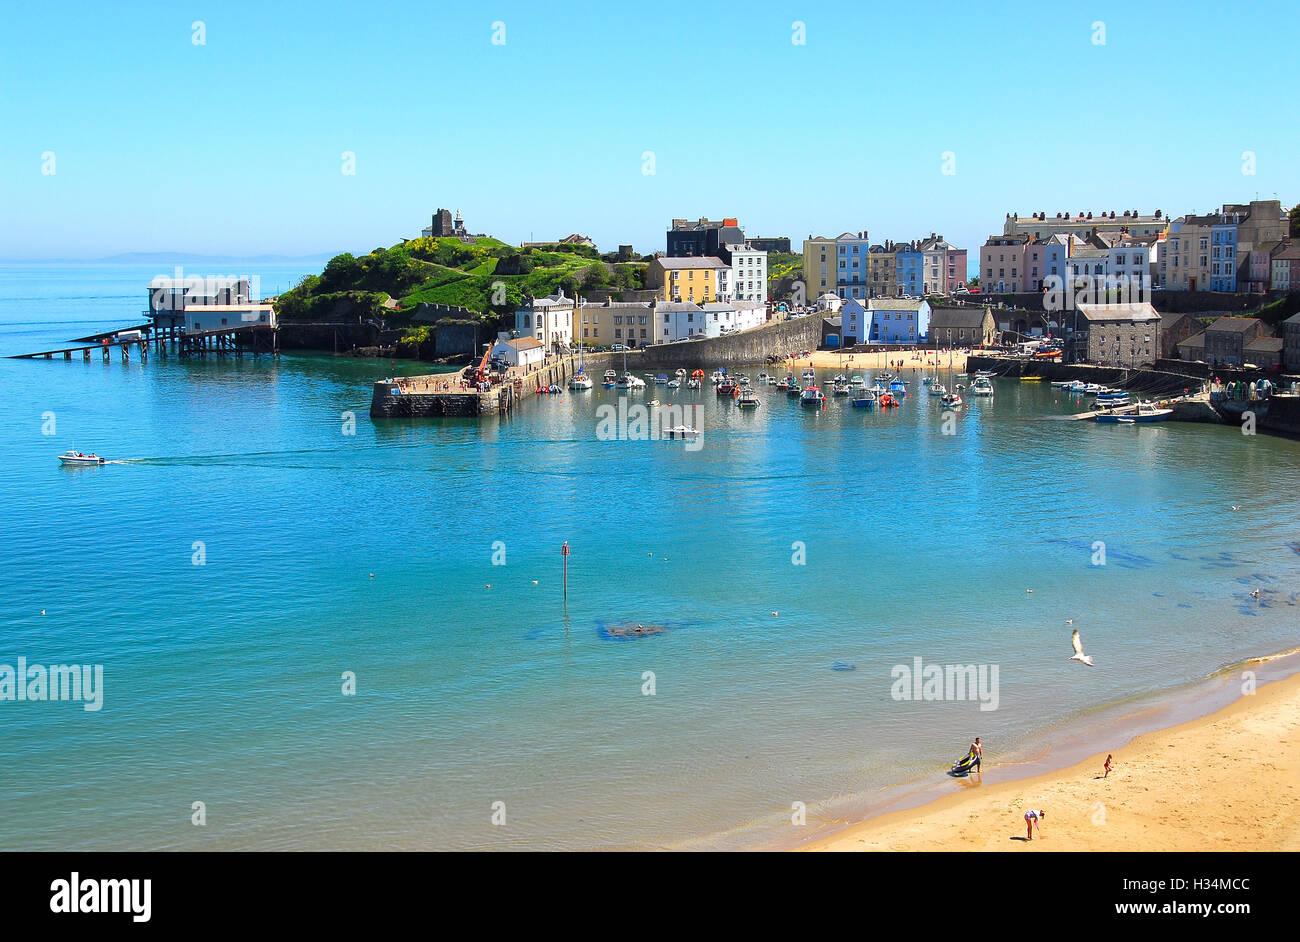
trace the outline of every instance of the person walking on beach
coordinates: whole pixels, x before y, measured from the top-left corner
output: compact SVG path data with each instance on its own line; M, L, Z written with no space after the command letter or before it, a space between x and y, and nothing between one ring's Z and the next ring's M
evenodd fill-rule
M982 762L982 745L980 737L976 737L973 742L970 749L975 758L972 766L972 770L980 770Z
M1024 818L1026 822L1027 832L1027 840L1033 840L1033 828L1037 825L1041 836L1041 820L1045 819L1045 811L1039 810L1030 810L1025 813Z
M1112 755L1108 754L1104 764L1104 773L1103 778L1109 777L1108 776L1112 766Z

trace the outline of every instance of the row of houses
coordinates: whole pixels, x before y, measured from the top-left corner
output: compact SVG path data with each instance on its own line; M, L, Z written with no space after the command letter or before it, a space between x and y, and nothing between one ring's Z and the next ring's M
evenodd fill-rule
M997 338L997 329L990 306L984 305L952 306L932 306L928 300L917 298L885 298L864 299L852 298L844 299L838 306L838 314L828 319L831 333L838 331L839 342L846 347L859 344L907 347L925 346L950 347L974 347L992 345Z
M894 297L920 298L929 295L946 295L967 282L967 252L948 243L941 234L931 233L930 238L906 242L871 243L867 230L856 232L845 232L836 237L810 236L803 242L803 273L805 285L810 295L832 294L842 299L867 299Z
M655 298L649 301L606 301L598 303L567 297L560 288L553 295L533 300L515 312L515 333L520 337L533 337L547 352L561 352L577 346L610 346L621 344L631 348L715 337L760 326L767 321L767 306L764 301L744 300L705 300L701 302Z
M1170 219L1160 209L1147 216L1134 210L1071 214L1038 212L1022 218L1017 214L1007 214L1002 233L991 235L980 251L979 279L985 292L1013 293L1046 291L1055 275L1068 287L1083 283L1108 289L1127 284L1150 288L1231 293L1292 290L1300 271L1300 248L1288 240L1289 219L1279 200L1256 200L1242 204L1226 204L1211 214L1188 214Z

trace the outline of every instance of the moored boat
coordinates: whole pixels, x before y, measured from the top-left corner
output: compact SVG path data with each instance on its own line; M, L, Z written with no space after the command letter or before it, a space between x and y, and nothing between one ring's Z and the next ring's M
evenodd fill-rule
M957 408L963 405L962 397L957 392L952 392L941 397L942 404L947 408Z
M1154 403L1147 401L1141 401L1135 407L1118 411L1114 410L1099 413L1093 417L1095 421L1101 423L1145 423L1165 420L1173 413L1173 409L1157 407Z
M747 388L741 392L738 401L739 408L757 408L760 403L759 397L755 391Z
M851 405L856 408L863 408L872 409L876 404L877 398L874 392L864 389L857 392L850 401Z
M594 384L590 377L582 371L571 378L569 382L569 388L577 390L590 390Z
M969 392L974 396L994 396L994 388L990 380L986 377L977 377L971 385Z
M820 388L814 385L806 388L801 391L800 398L800 404L804 406L816 407L824 404L826 397Z

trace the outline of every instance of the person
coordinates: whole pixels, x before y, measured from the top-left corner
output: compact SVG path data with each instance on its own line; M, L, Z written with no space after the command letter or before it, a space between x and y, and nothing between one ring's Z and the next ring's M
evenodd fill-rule
M1112 766L1112 755L1108 754L1105 761L1104 768L1104 773L1103 778L1109 777L1108 776Z
M970 751L975 757L971 770L977 770L981 769L982 757L982 745L980 737L976 737L971 746Z
M1025 813L1024 818L1026 822L1027 830L1027 840L1032 840L1034 827L1037 826L1041 836L1041 820L1045 819L1045 811L1039 810L1030 810Z

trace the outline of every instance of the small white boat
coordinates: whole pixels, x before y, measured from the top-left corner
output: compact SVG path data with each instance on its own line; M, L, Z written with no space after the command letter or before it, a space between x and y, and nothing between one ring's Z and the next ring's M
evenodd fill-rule
M86 455L79 452L69 451L58 457L63 464L80 466L85 465L101 465L105 462L104 458L98 456L93 453Z
M702 384L701 380L697 378L691 378L688 382L688 388L693 389L700 389Z
M620 388L630 389L643 388L647 385L642 379L630 373L625 373L617 380L616 385Z
M661 373L654 377L654 383L657 385L667 385L668 381L668 375Z
M680 368L675 371L675 374L678 378L687 376L687 372L684 368Z
M846 381L839 381L832 384L833 396L848 396L852 390Z
M711 375L710 380L712 385L719 385L725 378L725 373L716 369Z
M977 377L970 387L970 393L974 396L988 396L990 397L994 395L994 388L990 380L986 377Z
M1169 408L1159 408L1149 401L1140 401L1136 407L1122 412L1111 411L1097 414L1094 419L1097 423L1145 423L1165 420L1172 414L1173 410Z
M588 390L592 389L594 384L590 377L584 373L580 373L571 378L569 385L569 389L582 390Z
M944 385L934 381L929 387L929 394L933 396L942 396L946 395L947 391Z
M699 430L688 426L676 426L663 430L663 434L668 438L683 439L690 438L700 435Z
M963 405L962 397L957 393L953 392L942 396L941 401L944 406L950 408L957 408Z
M850 385L856 388L866 388L866 383L862 376L854 376L851 381Z
M681 384L679 379L672 379L666 384L668 388L680 388Z

